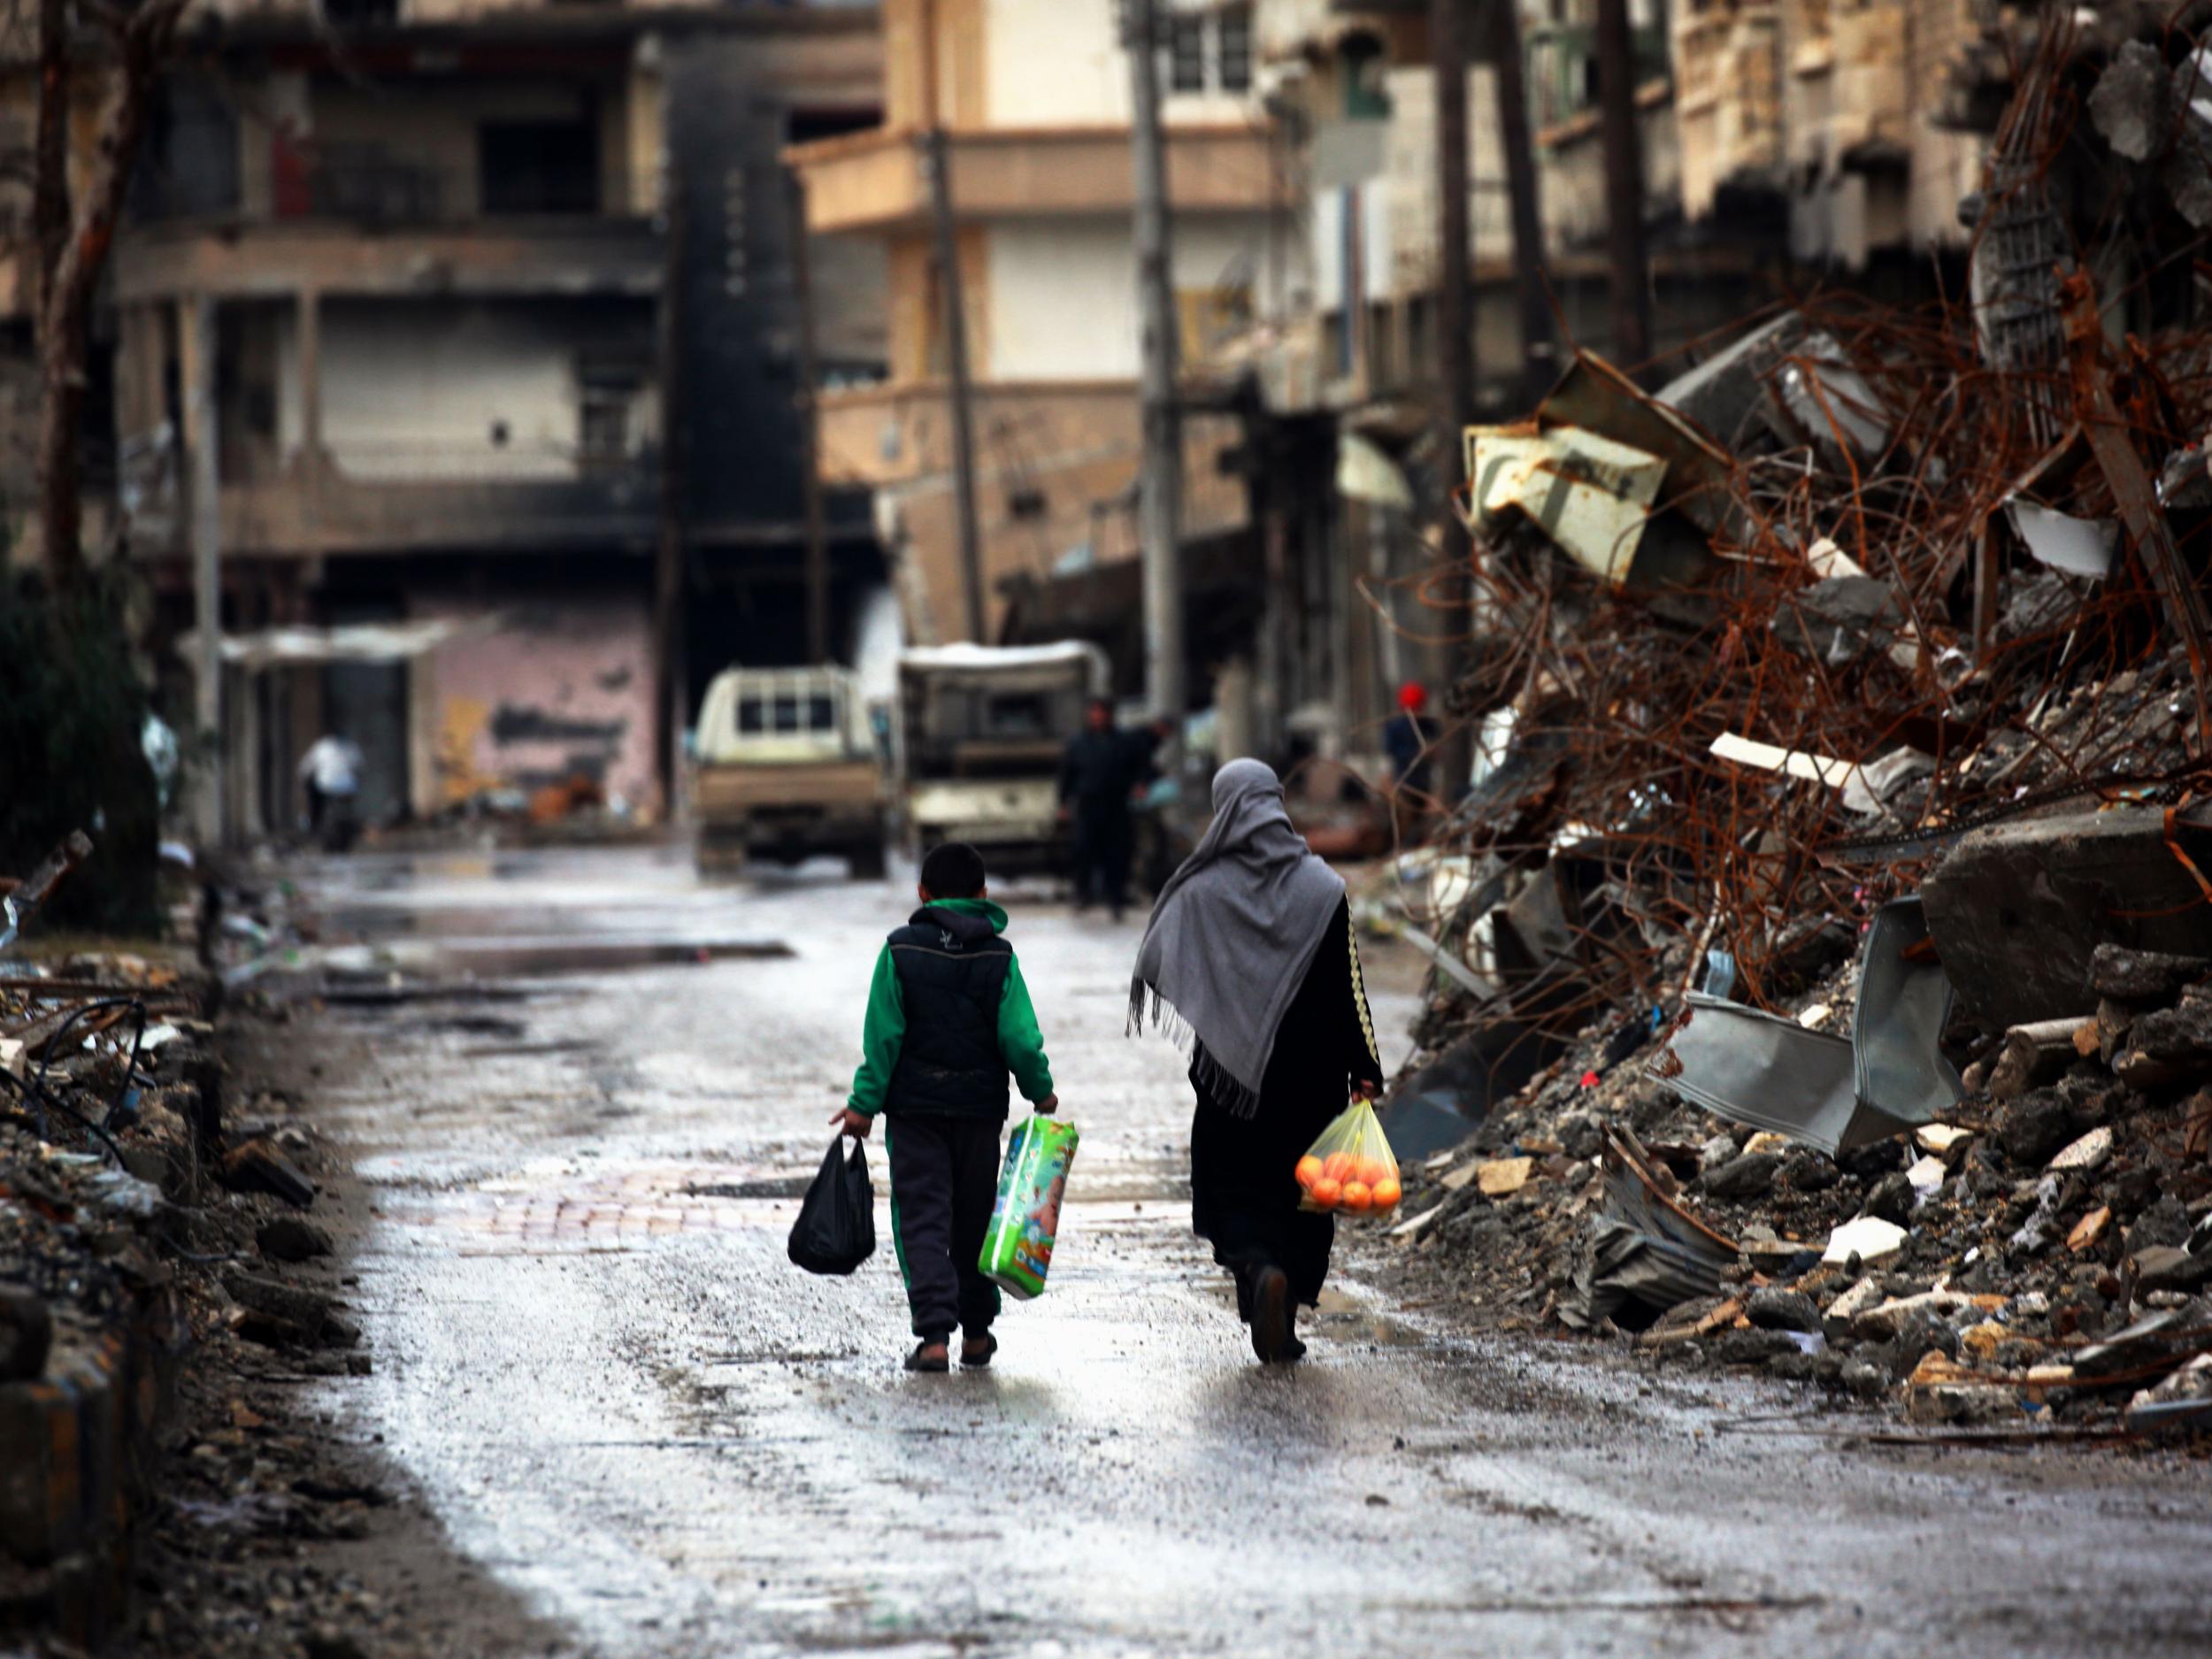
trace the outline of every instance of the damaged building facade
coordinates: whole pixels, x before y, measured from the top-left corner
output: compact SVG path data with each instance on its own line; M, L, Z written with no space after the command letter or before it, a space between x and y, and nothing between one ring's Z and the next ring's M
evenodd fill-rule
M1070 0L1046 8L1017 0L890 0L883 8L887 97L880 127L791 150L815 232L877 243L889 264L889 373L879 385L831 388L821 402L822 469L832 484L872 488L884 541L895 555L907 637L925 644L965 636L942 275L935 255L927 134L941 128L970 376L986 638L1087 633L1116 641L1135 623L1140 335L1129 120L1131 72L1112 0ZM1199 365L1255 317L1280 315L1307 284L1280 134L1262 109L1250 4L1175 10L1162 72L1168 189L1174 211L1174 288L1184 361ZM1195 406L1186 416L1182 533L1197 618L1253 576L1248 492L1233 456L1243 432L1233 411Z
M879 94L877 46L867 12L409 5L330 15L288 7L235 11L212 31L213 48L167 80L114 263L114 412L128 547L154 571L168 622L188 624L195 569L218 566L225 611L224 827L243 836L289 827L297 816L296 757L323 731L351 736L366 759L359 810L373 823L518 802L548 787L571 788L634 817L667 810L683 720L708 675L735 657L789 661L803 601L806 517L798 477L799 301L777 152L791 138L872 120ZM864 263L830 259L819 276L827 357L867 371L880 354L880 283ZM855 613L877 568L864 516L846 499L824 515L841 622Z

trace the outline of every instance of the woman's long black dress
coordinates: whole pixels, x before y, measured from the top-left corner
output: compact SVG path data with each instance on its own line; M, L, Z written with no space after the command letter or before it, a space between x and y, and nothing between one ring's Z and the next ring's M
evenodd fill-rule
M1315 1304L1326 1275L1335 1228L1332 1215L1301 1212L1295 1164L1326 1125L1347 1107L1355 1080L1379 1085L1382 1079L1347 901L1341 900L1280 1026L1252 1118L1233 1117L1193 1077L1197 1100L1192 1138L1193 1230L1213 1244L1215 1259L1237 1275L1240 1314L1249 1319L1248 1289L1256 1271L1271 1264L1286 1271L1294 1303Z

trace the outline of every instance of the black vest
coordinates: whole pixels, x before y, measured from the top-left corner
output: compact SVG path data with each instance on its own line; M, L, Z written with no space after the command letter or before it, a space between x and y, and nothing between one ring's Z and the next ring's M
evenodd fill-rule
M890 1114L942 1114L1004 1119L1010 1105L1009 1072L997 1041L1000 1006L1014 952L985 918L926 906L887 937L906 1020L900 1054L890 1081L884 1110Z

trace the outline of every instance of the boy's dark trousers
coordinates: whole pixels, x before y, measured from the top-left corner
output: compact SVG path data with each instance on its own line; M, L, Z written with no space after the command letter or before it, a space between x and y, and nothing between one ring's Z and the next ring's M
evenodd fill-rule
M956 1325L969 1340L979 1339L988 1329L1000 1309L1000 1291L979 1269L978 1262L994 1207L1000 1167L1002 1120L980 1116L902 1113L886 1122L886 1146L890 1169L890 1198L895 1248L908 1290L914 1335L926 1340L946 1340Z

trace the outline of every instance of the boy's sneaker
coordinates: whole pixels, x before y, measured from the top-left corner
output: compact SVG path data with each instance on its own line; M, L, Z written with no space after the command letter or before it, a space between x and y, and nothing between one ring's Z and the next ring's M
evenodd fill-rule
M904 1362L904 1369L910 1371L929 1373L947 1373L950 1368L948 1340L941 1339L934 1341L926 1340L918 1343Z

